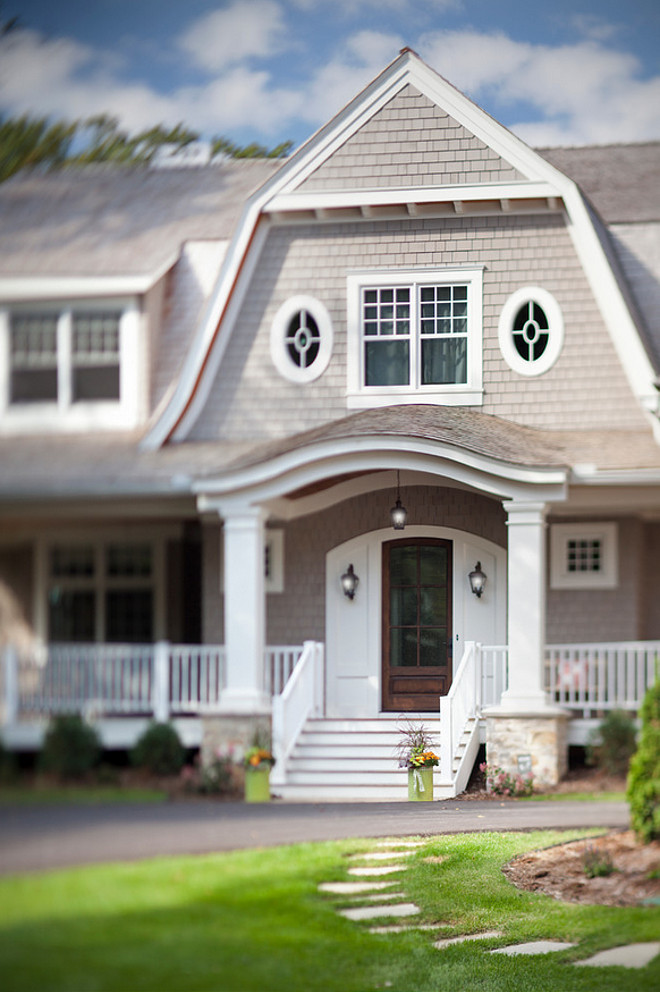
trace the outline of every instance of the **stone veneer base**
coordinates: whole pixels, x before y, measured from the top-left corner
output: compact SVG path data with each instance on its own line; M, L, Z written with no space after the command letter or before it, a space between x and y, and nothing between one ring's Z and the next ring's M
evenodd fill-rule
M568 748L567 729L569 714L560 710L552 710L546 713L518 713L501 710L490 709L484 713L486 721L486 760L489 765L498 767L507 773L515 775L520 773L519 756L531 756L531 768L535 784L542 786L556 785L566 774L568 767Z

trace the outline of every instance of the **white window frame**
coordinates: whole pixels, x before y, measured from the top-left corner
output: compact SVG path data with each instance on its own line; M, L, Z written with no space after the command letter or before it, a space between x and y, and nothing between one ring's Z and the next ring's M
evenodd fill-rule
M91 588L97 593L97 605L95 617L95 642L104 644L105 616L105 591L114 587L129 588L150 588L153 592L153 628L154 642L166 638L166 546L168 541L180 537L181 530L178 526L166 526L147 530L127 525L123 526L86 530L81 528L74 533L65 528L60 531L46 531L37 537L35 543L35 572L34 605L35 629L44 644L48 639L48 599L51 587L58 583L50 574L50 552L55 547L92 546L96 568L94 577L64 578L58 584L71 588ZM113 543L142 545L147 544L151 547L152 563L152 573L149 579L124 577L116 579L106 576L103 569L104 554L106 546Z
M498 338L501 352L509 367L518 374L529 377L542 375L551 369L559 358L564 343L564 322L560 306L552 294L541 287L530 286L518 289L509 297L503 306L498 324ZM513 322L521 307L532 302L538 304L545 313L548 323L549 340L543 354L535 361L527 361L518 353L513 340Z
M333 328L329 312L322 302L312 296L304 295L296 295L285 301L278 310L271 326L270 341L271 358L278 372L286 379L295 383L306 383L314 381L324 373L331 358L333 346ZM307 367L299 367L293 361L288 351L286 336L289 324L294 315L300 311L306 311L315 319L320 336L319 351L313 362Z
M615 522L552 524L550 530L550 585L552 589L613 589L618 587L618 528ZM598 571L568 571L568 543L575 540L599 540L601 567Z
M482 350L483 328L483 266L474 267L395 270L367 270L350 273L347 278L347 404L348 408L364 408L396 404L433 403L445 405L483 405L483 367ZM411 287L411 337L412 349L416 354L411 363L411 378L415 375L419 364L416 356L421 350L417 311L418 290L423 285L447 286L467 284L468 290L467 383L418 385L414 381L406 385L388 386L365 386L364 381L364 355L361 316L362 291L367 288Z
M136 299L111 298L102 300L41 301L33 303L7 304L0 307L0 434L67 432L112 429L129 429L138 425L142 411L141 379L144 348L141 317ZM109 400L72 402L72 380L73 368L71 347L74 313L89 313L119 311L119 400ZM57 336L58 400L11 404L11 315L21 313L58 313Z

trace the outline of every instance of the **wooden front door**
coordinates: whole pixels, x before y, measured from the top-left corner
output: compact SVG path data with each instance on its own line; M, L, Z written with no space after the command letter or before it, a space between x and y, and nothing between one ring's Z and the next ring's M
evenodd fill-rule
M452 578L452 541L419 538L396 540L383 544L383 639L383 710L400 712L411 711L436 711L439 707L439 696L448 693L452 677L452 607L451 600Z

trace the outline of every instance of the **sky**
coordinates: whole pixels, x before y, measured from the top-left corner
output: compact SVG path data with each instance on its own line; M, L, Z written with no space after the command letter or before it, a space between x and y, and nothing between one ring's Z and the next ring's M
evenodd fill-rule
M599 144L660 139L660 2L654 0L375 0L0 0L0 21L18 16L20 28L0 37L0 115L28 114L73 119L109 112L131 133L162 122L171 125L182 122L206 138L222 135L240 144L256 141L270 147L288 139L298 146L337 112L407 46L503 124L533 146Z

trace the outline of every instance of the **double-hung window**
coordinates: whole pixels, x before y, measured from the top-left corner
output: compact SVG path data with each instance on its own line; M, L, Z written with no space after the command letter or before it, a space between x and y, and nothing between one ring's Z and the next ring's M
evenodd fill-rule
M450 404L480 404L482 394L482 269L358 273L348 277L348 403L356 407L401 402L434 402Z
M137 421L139 407L140 331L137 310L125 303L95 304L82 303L69 305L18 306L0 312L0 409L6 427L49 429L63 428L84 429L133 426Z

